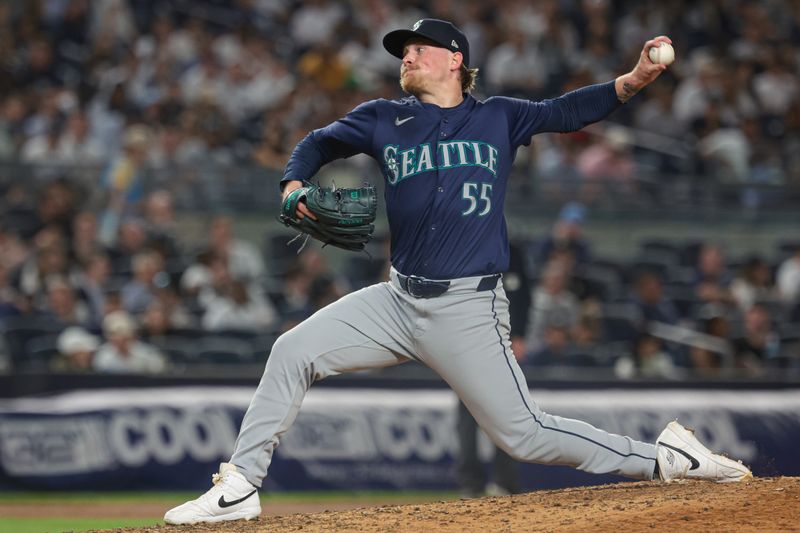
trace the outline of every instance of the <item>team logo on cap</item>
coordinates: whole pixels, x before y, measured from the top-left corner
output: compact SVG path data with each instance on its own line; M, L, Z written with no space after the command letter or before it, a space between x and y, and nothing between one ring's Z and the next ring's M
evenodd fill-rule
M412 31L416 31L419 27L422 24L423 20L419 20L413 25L412 30Z
M451 46L458 49L459 47L455 40L452 40L451 42Z

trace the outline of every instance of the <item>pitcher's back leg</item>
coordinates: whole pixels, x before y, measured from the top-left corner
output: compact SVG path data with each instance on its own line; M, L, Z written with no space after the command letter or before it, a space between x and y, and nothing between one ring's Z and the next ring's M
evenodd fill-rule
M260 486L269 466L273 451L282 435L293 423L306 392L313 382L329 376L354 371L392 366L409 360L403 309L395 300L393 291L385 284L378 284L350 294L323 309L280 337L273 346L263 376L244 418L231 460L252 484Z

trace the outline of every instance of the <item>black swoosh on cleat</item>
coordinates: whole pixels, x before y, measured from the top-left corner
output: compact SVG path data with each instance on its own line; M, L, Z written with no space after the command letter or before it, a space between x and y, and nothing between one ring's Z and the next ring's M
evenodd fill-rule
M225 508L233 506L242 502L249 498L252 495L257 492L257 489L241 498L230 502L224 500L224 495L219 497L218 504L220 508Z
M658 442L657 444L668 448L682 455L687 458L691 462L691 466L690 470L694 470L699 468L699 461L695 458L683 450L662 442Z

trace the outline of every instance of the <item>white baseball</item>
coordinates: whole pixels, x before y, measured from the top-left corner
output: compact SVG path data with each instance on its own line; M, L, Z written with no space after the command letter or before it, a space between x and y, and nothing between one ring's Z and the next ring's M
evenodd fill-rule
M674 48L668 42L661 42L658 46L651 47L649 51L649 56L652 62L656 64L662 64L669 65L675 60Z

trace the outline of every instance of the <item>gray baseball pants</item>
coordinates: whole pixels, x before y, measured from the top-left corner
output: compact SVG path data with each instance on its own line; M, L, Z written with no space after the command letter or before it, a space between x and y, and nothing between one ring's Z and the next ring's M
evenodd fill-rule
M567 465L592 473L610 473L643 480L654 478L656 446L602 431L584 422L550 415L542 411L530 397L524 376L511 351L508 300L501 284L487 290L480 276L450 280L450 287L444 294L431 298L415 298L403 290L396 271L392 268L390 280L352 293L324 308L279 338L273 346L261 381L244 417L231 460L252 484L259 487L266 475L275 448L296 417L306 392L313 382L341 373L385 367L413 360L423 363L439 374L453 389L494 443L518 461Z

